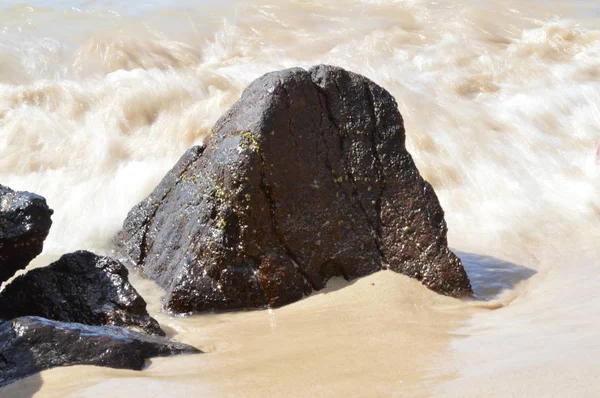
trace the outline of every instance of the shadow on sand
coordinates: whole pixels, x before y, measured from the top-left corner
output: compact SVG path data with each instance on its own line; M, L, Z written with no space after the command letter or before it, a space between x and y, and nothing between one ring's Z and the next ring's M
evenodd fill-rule
M505 291L513 289L517 284L530 278L538 272L530 268L493 257L479 254L451 249L461 260L470 280L476 300L488 301L496 298ZM357 282L360 278L349 280L345 280L341 276L330 279L324 288L320 290L312 292L310 296L322 294L327 294L350 286Z
M29 398L34 397L39 390L40 390L43 383L40 374L36 374L23 379L21 379L14 382L5 387L0 388L0 396L4 398Z
M453 250L456 255L460 258L469 277L476 298L480 300L490 300L495 298L504 291L512 289L519 283L528 279L537 273L535 270L506 261L489 256L472 253Z
M13 381L14 379L7 368L11 365L2 361L5 359L0 353L0 387L0 397L5 398L28 398L32 397L41 389L43 382L40 373L36 373L27 377ZM28 350L25 350L18 355L25 362L32 362L34 354ZM12 321L0 321L3 322L2 329L7 329L7 324ZM0 337L1 340L6 337L5 335ZM1 346L6 341L0 341Z

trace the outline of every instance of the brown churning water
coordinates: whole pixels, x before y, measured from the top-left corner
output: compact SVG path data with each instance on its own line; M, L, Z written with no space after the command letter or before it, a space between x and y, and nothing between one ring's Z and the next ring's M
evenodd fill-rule
M401 275L385 271L349 284L336 279L326 290L282 309L174 318L160 313L160 290L141 277L133 280L157 317L175 339L196 345L210 354L154 360L144 373L77 366L47 371L0 390L1 397L290 396L598 396L600 392L600 300L598 290L600 219L600 169L596 153L600 135L600 7L592 0L557 2L499 0L454 2L409 0L277 1L149 1L137 6L134 1L30 0L25 3L6 1L0 7L0 183L44 195L55 210L54 223L39 265L60 254L80 248L103 252L130 208L149 193L186 148L201 142L216 120L253 79L271 70L325 63L338 65L369 77L395 95L406 124L407 145L424 177L432 183L446 212L450 243L464 261L480 301L465 302L437 295Z

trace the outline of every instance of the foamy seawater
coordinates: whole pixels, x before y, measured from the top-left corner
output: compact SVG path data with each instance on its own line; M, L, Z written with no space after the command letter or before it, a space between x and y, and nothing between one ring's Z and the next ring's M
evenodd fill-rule
M600 226L600 7L596 2L488 1L449 2L374 0L315 1L192 1L32 0L0 3L0 184L45 195L56 214L44 254L51 257L81 248L105 252L129 209L146 196L187 148L202 141L214 123L252 80L272 70L323 63L338 65L369 77L395 95L406 125L408 147L424 177L432 183L445 210L450 244L463 259L480 301L472 304L438 296L401 276L385 272L330 291L274 311L172 318L160 313L160 291L142 278L134 282L151 304L153 313L177 338L211 353L194 357L155 360L144 373L81 367L51 370L0 390L1 396L145 396L149 392L169 395L248 396L441 396L597 396L600 392L600 303L597 293Z

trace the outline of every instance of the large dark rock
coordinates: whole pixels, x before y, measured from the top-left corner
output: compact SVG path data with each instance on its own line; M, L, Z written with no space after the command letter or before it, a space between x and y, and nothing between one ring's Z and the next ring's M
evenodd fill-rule
M92 365L137 370L141 370L146 359L153 357L189 353L200 353L196 348L180 343L172 342L162 338L133 332L119 327L103 326L90 326L74 323L63 323L36 317L23 317L0 323L0 387L22 378L52 367L76 365Z
M27 192L16 192L7 187L0 185L0 284L14 275L17 271L26 267L30 261L42 252L44 241L48 234L52 223L51 218L53 212L47 205L43 197Z
M386 267L418 279L429 288L446 295L463 296L471 294L470 283L460 261L447 247L444 213L430 184L423 180L406 148L403 121L393 96L365 77L335 67L317 66L307 71L297 68L268 74L253 82L244 92L241 99L218 121L204 147L196 147L187 151L149 197L132 209L119 236L119 250L148 276L167 289L166 308L175 312L282 305L298 300L304 295L324 287L328 279L336 275L351 279L367 275Z
M148 314L145 301L128 281L128 271L121 263L108 257L98 256L85 250L63 255L59 260L48 266L32 270L14 279L0 294L0 319L9 319L24 316L38 316L58 321L82 323L88 325L106 325L121 326L151 334L164 335L157 321Z

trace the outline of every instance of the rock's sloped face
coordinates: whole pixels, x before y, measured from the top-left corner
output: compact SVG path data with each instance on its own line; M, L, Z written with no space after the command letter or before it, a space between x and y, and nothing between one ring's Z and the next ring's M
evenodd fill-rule
M283 305L300 299L303 295L322 288L330 277L340 275L350 279L366 275L386 267L416 278L435 291L454 296L470 295L470 283L459 260L447 247L444 213L431 186L422 179L405 147L403 122L395 101L389 93L364 77L335 67L318 66L309 70L293 69L267 74L251 84L239 100L217 123L205 146L190 149L147 199L131 210L120 236L120 250L145 273L167 289L166 308L175 312Z
M0 283L9 279L19 270L25 268L31 260L41 253L43 248L43 243L48 234L52 223L51 218L53 211L48 207L44 198L28 192L16 192L7 187L0 185Z
M146 311L146 302L129 282L127 269L119 262L108 257L98 256L88 251L77 251L63 256L57 261L48 266L32 270L14 279L0 294L0 319L8 319L25 316L38 316L58 321L80 323L90 325L106 325L121 326L151 334L165 336L159 325Z
M92 365L137 370L141 370L146 359L153 357L189 353L200 353L197 349L181 343L171 342L166 339L133 332L119 327L103 326L90 326L74 323L63 323L36 317L23 317L0 323L0 387L22 378L52 367L78 365Z

